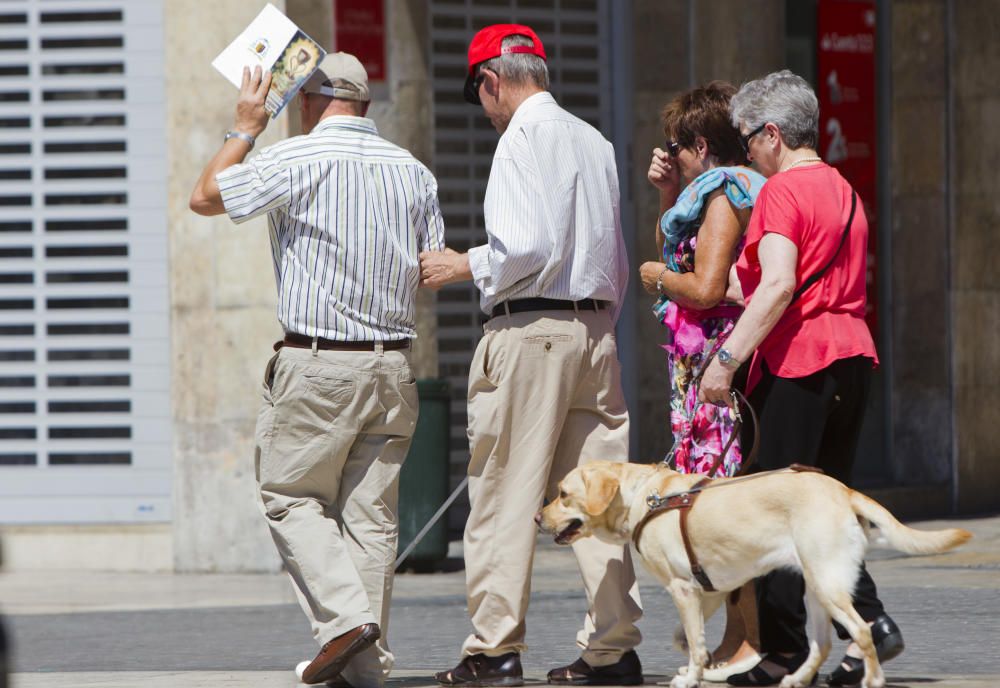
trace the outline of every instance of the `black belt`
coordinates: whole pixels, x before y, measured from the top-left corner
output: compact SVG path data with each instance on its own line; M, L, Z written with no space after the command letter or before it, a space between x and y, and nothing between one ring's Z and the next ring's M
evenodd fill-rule
M523 312L551 310L589 310L596 311L606 308L608 304L606 302L594 299L586 299L578 301L562 300L543 298L527 298L502 302L493 308L491 317Z
M373 341L336 341L323 338L316 338L316 348L320 350L367 351L374 351L376 346L381 344L384 350L396 350L409 348L410 344L409 339L383 341L379 342ZM314 337L287 332L283 340L275 343L273 350L277 351L284 346L295 348L313 348Z

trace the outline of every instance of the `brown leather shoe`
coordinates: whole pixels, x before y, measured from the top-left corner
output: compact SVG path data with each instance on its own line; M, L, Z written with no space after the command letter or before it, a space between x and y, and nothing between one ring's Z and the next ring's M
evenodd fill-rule
M559 667L548 672L547 679L548 684L565 685L617 686L641 685L643 681L641 664L634 650L630 650L624 653L618 662L610 665L595 667L591 666L580 657L570 665Z
M511 652L497 657L490 657L484 654L475 654L464 657L454 669L436 673L435 678L439 683L445 686L490 687L514 687L523 685L523 674L519 654Z
M322 683L337 677L352 657L371 646L381 635L379 625L372 623L362 625L350 630L326 643L315 658L303 672L302 682L308 684Z

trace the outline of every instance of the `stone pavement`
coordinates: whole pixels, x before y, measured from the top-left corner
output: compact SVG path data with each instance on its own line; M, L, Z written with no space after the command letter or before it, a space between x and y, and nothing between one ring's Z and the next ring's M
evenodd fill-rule
M67 687L80 688L293 688L298 685L292 670L296 663L317 651L285 578L277 575L106 574L38 571L0 574L0 606L13 641L13 688ZM885 667L890 686L932 686L936 688L980 688L1000 686L1000 517L914 524L926 528L959 525L973 531L976 539L955 553L910 559L889 551L873 550L868 563L888 609L904 631L908 651ZM397 660L392 686L431 686L433 672L453 665L470 626L466 615L462 573L452 560L451 572L397 576L390 637ZM577 657L573 639L586 605L571 552L539 539L527 639L530 649L523 659L527 678L541 682L547 669ZM638 650L649 682L666 682L686 659L670 646L677 615L667 593L644 572L639 572L645 615L640 625L645 638ZM720 637L722 620L719 615L709 623L709 642ZM836 644L824 672L832 667L844 648Z

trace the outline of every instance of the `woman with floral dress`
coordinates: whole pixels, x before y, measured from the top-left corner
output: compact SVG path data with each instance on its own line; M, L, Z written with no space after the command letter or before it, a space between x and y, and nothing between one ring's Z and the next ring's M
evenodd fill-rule
M667 329L667 365L670 377L670 419L674 442L672 452L675 469L684 473L707 473L733 434L735 419L729 408L697 403L696 377L708 358L722 346L743 308L726 299L730 268L741 250L753 203L765 179L747 167L738 131L730 122L729 102L736 89L728 83L715 81L677 96L665 107L662 116L667 142L664 149L655 148L648 174L649 182L659 190L661 215L656 230L657 246L663 261L644 262L639 271L645 289L659 297L653 311ZM713 659L724 661L706 672L706 680L724 680L729 672L741 671L759 661L755 648L755 608L743 609L751 595L746 594L741 608L730 606L726 634ZM740 468L741 454L738 439L733 442L717 475L731 476Z
M736 90L731 84L716 81L677 96L663 111L666 150L655 148L647 179L659 190L661 213L656 235L663 262L646 262L639 269L646 290L659 296L653 311L667 329L667 361L671 383L670 416L674 440L673 459L678 472L706 473L731 436L735 419L727 408L698 404L693 380L709 356L720 348L743 308L725 299L730 268L740 252L755 197L766 179L743 165L746 158L736 130L729 121L729 101ZM718 473L733 476L741 462L739 443L735 441Z

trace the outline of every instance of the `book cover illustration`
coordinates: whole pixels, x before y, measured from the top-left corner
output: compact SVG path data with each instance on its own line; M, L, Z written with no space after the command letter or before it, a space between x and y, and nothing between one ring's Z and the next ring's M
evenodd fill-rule
M243 68L248 66L252 70L257 66L271 72L272 80L264 107L273 119L280 113L314 71L327 52L275 7L269 3L237 38L213 61L212 65L238 88L241 84Z

